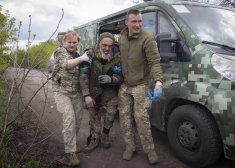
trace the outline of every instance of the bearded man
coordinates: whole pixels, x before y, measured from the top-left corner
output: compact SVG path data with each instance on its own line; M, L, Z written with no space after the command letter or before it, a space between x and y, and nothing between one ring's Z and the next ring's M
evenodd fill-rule
M92 59L92 61L89 67L85 65L81 67L80 82L81 86L83 95L90 114L90 136L88 137L87 146L83 149L84 153L89 153L101 144L102 148L110 148L109 132L113 124L117 112L118 100L118 96L117 98L119 87L123 81L121 70L120 61L119 49L117 45L115 45L115 41L114 36L110 33L106 32L101 34L96 45L88 50L84 53ZM103 116L103 125L102 127L101 120L101 116Z

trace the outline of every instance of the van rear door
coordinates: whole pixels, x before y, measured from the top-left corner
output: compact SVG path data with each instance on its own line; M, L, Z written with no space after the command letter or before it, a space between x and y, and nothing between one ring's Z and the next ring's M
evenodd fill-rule
M81 55L85 52L83 51L88 48L93 46L96 42L97 40L98 24L99 23L95 23L93 24L85 25L81 27L74 28L74 29L79 35L81 39L79 45L79 52Z

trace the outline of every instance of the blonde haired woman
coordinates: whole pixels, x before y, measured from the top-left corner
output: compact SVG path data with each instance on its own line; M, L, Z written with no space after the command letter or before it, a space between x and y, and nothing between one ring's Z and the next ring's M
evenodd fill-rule
M89 57L86 55L79 56L77 49L78 43L80 42L80 38L78 34L74 31L68 31L64 36L63 41L65 46L60 47L56 50L54 55L55 59L53 76L52 83L52 87L54 94L54 96L58 111L62 114L63 122L63 128L62 132L64 137L65 153L58 161L65 165L72 166L79 165L80 161L75 153L81 151L81 148L77 146L77 134L79 130L82 117L82 112L83 102L81 89L79 81L79 74L80 76L79 68L79 64L84 61L89 62Z

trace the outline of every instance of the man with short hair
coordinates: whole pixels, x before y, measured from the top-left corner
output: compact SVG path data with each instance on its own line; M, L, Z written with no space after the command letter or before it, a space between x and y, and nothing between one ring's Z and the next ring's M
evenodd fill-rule
M114 36L108 32L104 32L99 38L97 43L94 47L89 49L86 53L92 60L89 70L84 66L83 71L80 76L81 85L83 88L82 90L86 105L89 109L90 117L90 137L88 137L88 141L87 145L84 149L84 153L89 153L95 149L100 143L103 148L110 148L109 133L110 129L113 125L114 120L117 112L118 100L118 91L119 87L123 80L121 73L119 49L115 44ZM101 134L101 115L102 109L106 111L103 118L103 128Z
M123 155L123 160L131 160L133 155L136 150L136 145L134 132L133 125L134 120L135 120L138 133L139 133L141 142L143 147L143 151L147 154L150 164L154 164L158 162L158 158L155 151L154 146L153 139L151 133L151 128L148 111L149 111L151 107L152 101L156 101L160 98L162 89L162 71L160 61L160 57L154 36L142 28L142 17L141 13L137 10L133 9L127 13L125 23L127 27L121 33L118 39L119 47L121 56L121 60L122 72L124 78L124 82L121 86L119 90L119 107L120 123L126 145L126 149ZM152 77L156 84L154 89L154 93L149 92L148 84Z

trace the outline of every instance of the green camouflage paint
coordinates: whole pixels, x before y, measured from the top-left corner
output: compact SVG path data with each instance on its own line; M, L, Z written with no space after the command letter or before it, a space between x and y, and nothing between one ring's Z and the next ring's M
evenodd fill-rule
M58 47L62 47L63 45L63 38L66 33L67 32L59 32L56 38L56 39L58 43Z
M93 23L85 26L78 27L74 27L74 30L77 31L77 32L81 38L81 40L78 46L78 49L81 55L85 52L86 49L90 48L95 45L96 41L97 41L97 37L98 25L97 23Z

